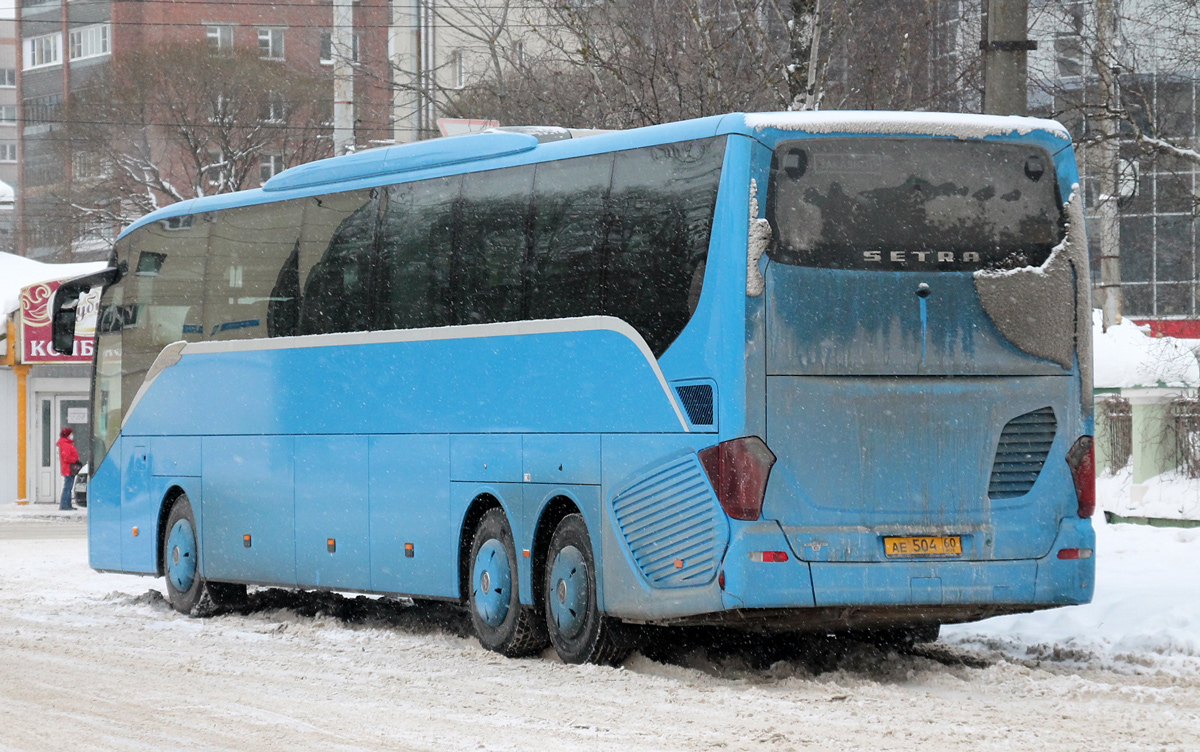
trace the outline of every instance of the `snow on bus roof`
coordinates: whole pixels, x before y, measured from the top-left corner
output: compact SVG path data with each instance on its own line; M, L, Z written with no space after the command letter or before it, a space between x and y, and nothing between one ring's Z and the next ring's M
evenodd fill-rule
M1038 118L957 113L864 111L806 111L753 114L745 115L745 126L757 130L774 129L815 133L879 133L977 138L1008 135L1014 133L1023 135L1036 131L1046 132L1068 141L1069 134L1065 127L1056 121Z

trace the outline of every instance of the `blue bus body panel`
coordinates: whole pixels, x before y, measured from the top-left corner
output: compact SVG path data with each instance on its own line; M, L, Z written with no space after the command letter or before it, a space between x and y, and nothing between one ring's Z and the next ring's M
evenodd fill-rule
M296 585L295 438L290 436L208 436L203 439L203 520L196 520L202 531L201 552L205 576L221 580Z
M457 598L457 528L452 524L450 498L450 437L446 435L383 435L369 437L369 465L371 581L370 590ZM407 555L405 544L412 544L411 556Z
M619 332L601 329L529 335L381 342L384 333L321 335L284 340L245 340L224 352L195 352L189 345L179 363L163 371L129 415L122 433L127 436L249 434L370 433L681 432L681 414L655 368L634 342Z
M88 498L88 546L89 564L93 569L117 571L121 570L121 499L123 439L119 436L113 443L101 464L94 470L89 479Z
M371 590L371 570L368 492L368 436L295 436L295 553L297 585L311 587L334 586L359 590Z

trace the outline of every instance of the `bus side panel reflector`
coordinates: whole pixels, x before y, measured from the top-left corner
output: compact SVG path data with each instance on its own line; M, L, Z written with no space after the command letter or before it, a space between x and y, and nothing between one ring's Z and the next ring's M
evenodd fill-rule
M246 548L250 548L252 544L251 534L245 534L243 537L243 546Z

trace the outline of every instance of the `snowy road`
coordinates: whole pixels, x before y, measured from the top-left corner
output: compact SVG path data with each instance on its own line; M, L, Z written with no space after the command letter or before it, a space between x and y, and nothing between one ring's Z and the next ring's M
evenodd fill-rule
M0 514L0 750L571 750L1200 750L1200 588L1195 579L1200 553L1200 531L1102 529L1100 593L1092 606L947 629L941 644L908 655L884 654L866 645L813 642L767 659L748 649L658 651L659 662L637 654L619 668L565 666L551 656L511 661L486 652L464 635L460 620L430 627L437 614L394 603L258 591L250 613L195 620L172 612L161 598L162 581L90 571L81 517L51 522ZM1185 568L1146 577L1172 564L1176 556Z

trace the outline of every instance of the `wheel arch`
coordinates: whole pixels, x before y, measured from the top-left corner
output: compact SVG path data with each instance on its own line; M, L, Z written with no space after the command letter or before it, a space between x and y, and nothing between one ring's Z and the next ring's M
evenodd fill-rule
M507 516L508 512L496 496L487 492L478 493L468 506L461 522L458 547L458 571L459 599L464 603L470 588L470 555L475 532L483 517L488 511L494 508L500 508Z
M155 567L157 576L164 576L163 557L168 532L166 528L167 522L175 503L182 497L186 496L186 492L180 485L172 485L164 493L159 508L156 529Z
M583 517L579 504L573 499L563 494L559 494L547 501L543 507L535 527L531 565L531 594L535 608L540 610L544 608L542 586L545 576L549 545L554 532L561 521L570 514L578 514ZM595 541L593 541L593 557L595 554ZM590 538L593 531L588 530ZM586 529L586 518L584 522Z

